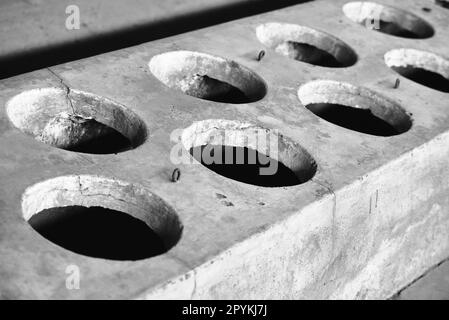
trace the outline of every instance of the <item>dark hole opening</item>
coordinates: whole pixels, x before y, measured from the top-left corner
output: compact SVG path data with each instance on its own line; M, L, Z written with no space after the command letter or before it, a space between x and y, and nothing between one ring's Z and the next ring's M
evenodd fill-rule
M435 3L443 7L444 8L445 8L449 9L449 1L445 0L438 0L434 1L437 2Z
M106 154L119 153L128 150L132 149L132 145L129 139L114 129L108 127L108 132L102 135L93 138L86 141L82 143L66 149L68 150L83 153L100 154Z
M334 124L345 128L363 133L379 136L392 136L400 133L389 123L377 117L368 109L361 109L338 104L317 103L307 105L306 107L315 114L325 120Z
M241 182L264 187L277 187L297 185L306 181L307 179L302 180L290 169L280 162L265 155L255 150L244 147L238 147L218 145L204 145L202 146L194 147L189 150L190 154L199 162L209 169L225 177ZM269 175L260 175L260 168L269 168L273 168L273 174ZM221 159L221 163L212 163L208 160L209 156L215 159Z
M56 147L67 150L84 153L99 154L106 154L117 153L131 149L133 146L130 140L118 131L93 119L88 119L75 115L67 115L59 115L52 119L44 128L39 138L43 142Z
M159 255L167 251L160 237L142 221L125 213L100 207L69 206L46 209L31 217L28 222L31 226L45 238L62 247L76 253L88 256L116 260L139 260Z
M230 84L226 82L215 79L206 75L194 75L191 81L191 87L185 92L188 94L195 97L216 102L239 104L253 101L247 97L241 90Z
M290 41L287 41L278 46L278 50L282 52L291 58L300 61L308 63L315 65L327 67L343 67L347 65L340 62L331 54L323 50L309 44Z
M433 89L438 90L444 92L449 92L449 79L445 78L440 74L424 69L412 66L400 67L392 66L391 68L403 76L415 82Z
M416 39L421 38L425 38L431 36L433 32L426 31L419 34L415 32L402 27L396 22L388 22L380 19L379 24L379 29L376 28L375 30L388 34L400 37ZM368 25L368 23L375 25L372 19L366 19L361 23L364 25Z

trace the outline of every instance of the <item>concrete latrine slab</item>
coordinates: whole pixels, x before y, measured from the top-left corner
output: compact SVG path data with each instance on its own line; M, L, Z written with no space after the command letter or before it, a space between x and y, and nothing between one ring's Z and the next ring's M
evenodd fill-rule
M366 3L324 0L311 2L33 72L0 81L0 172L1 298L74 299L78 298L195 299L381 299L388 298L449 255L448 178L449 107L445 81L449 80L448 44L449 10L430 1L379 1ZM246 137L262 133L277 142L277 160L283 174L273 180L252 174L250 166L214 167L196 157L195 150L214 145L216 150L247 148L247 153L264 153L257 143ZM81 277L79 290L67 290L67 266L77 266ZM172 161L180 151L182 161ZM221 139L224 132L230 140Z

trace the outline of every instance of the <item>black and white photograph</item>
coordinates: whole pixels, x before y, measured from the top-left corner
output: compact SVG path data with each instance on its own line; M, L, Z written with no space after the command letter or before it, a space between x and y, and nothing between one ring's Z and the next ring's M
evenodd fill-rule
M282 311L297 314L307 300L390 300L449 300L449 0L126 0L0 0L0 300L133 301L170 319L280 319Z

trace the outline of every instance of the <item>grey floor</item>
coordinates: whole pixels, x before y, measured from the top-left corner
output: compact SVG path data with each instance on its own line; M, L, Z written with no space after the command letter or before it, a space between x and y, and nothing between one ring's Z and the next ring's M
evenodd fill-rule
M423 299L438 300L449 300L449 259L432 269L428 271L425 275L417 280L398 294L392 299L401 300L419 300Z

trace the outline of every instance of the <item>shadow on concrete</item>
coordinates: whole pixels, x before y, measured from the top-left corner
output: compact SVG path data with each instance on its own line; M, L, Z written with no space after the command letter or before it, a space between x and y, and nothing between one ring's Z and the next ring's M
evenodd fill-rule
M99 35L88 37L82 40L57 44L22 54L0 58L0 79L6 78L35 70L116 50L136 45L158 39L214 25L249 16L282 8L304 2L309 0L279 0L275 1L263 0L255 0L238 4L228 5L192 14L165 19L161 17L159 21Z

